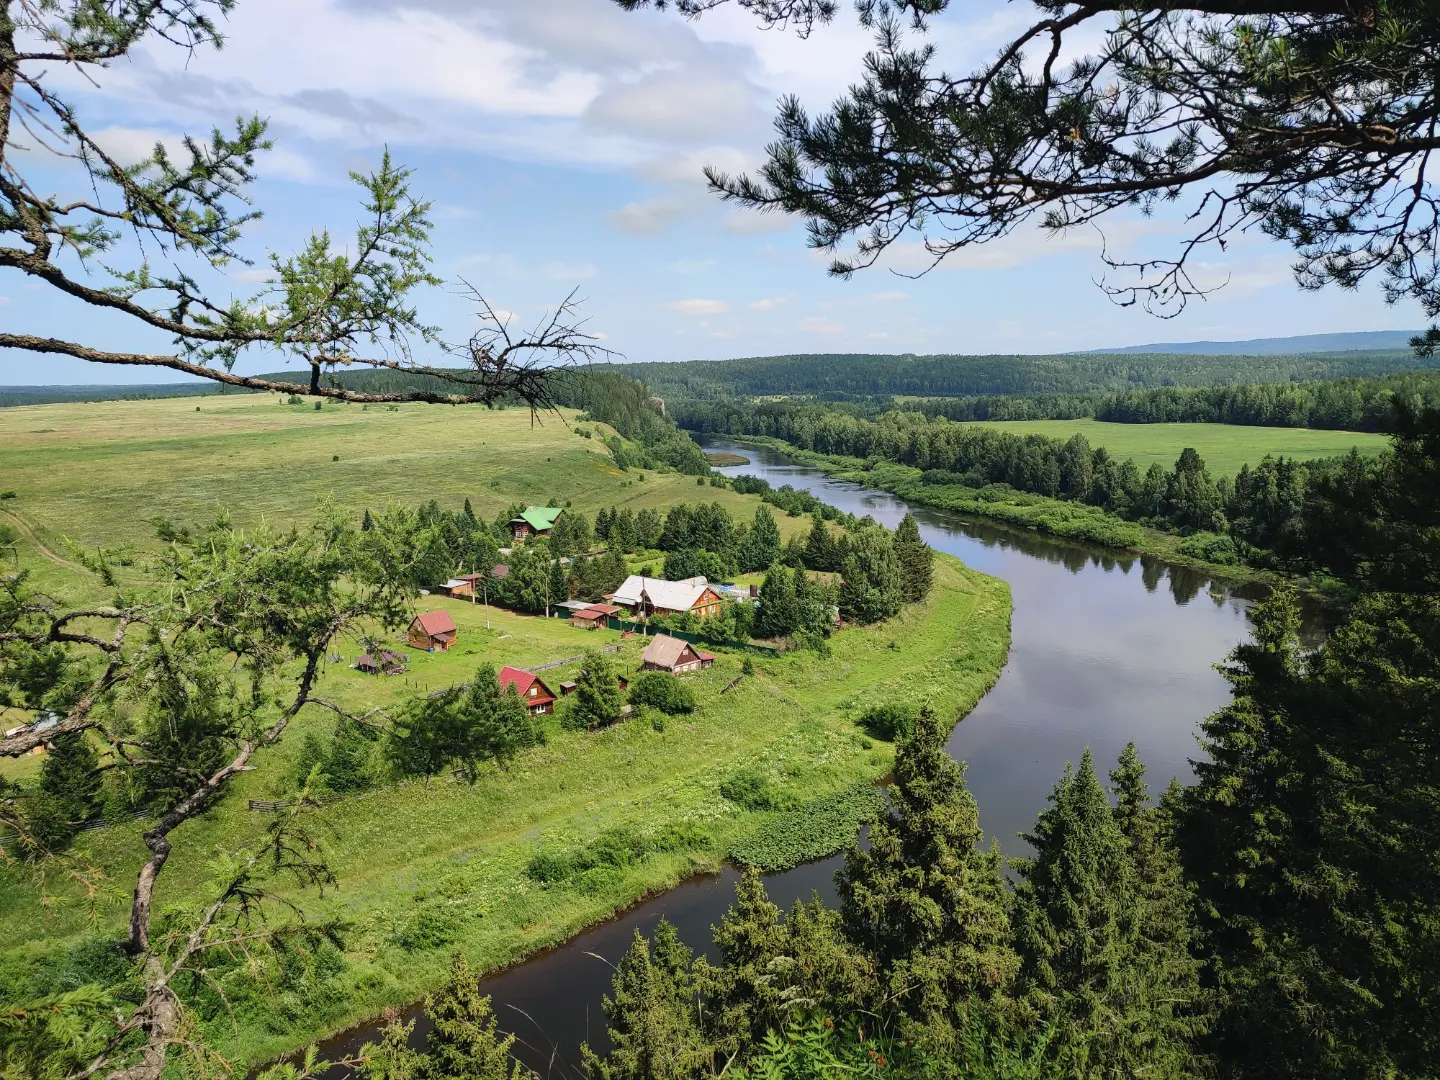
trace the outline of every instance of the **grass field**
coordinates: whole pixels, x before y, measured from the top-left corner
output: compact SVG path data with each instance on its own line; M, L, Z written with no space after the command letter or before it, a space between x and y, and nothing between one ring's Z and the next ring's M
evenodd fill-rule
M548 746L524 753L510 770L488 767L477 784L407 782L328 805L323 813L335 827L328 845L341 887L334 894L298 896L311 918L340 918L347 924L343 963L298 989L229 987L233 1012L216 1015L209 1031L219 1052L248 1064L422 995L442 980L453 951L488 969L560 940L648 893L720 864L729 845L775 817L741 809L719 795L719 784L737 769L761 769L782 790L808 801L884 775L892 765L892 747L864 736L854 722L866 706L885 698L928 702L948 716L968 711L998 675L1009 645L1009 587L942 556L932 598L882 625L837 633L828 661L806 651L760 660L756 674L722 697L719 690L740 673L742 657L720 651L715 667L692 678L700 704L695 714L671 720L663 732L640 720L597 733L554 732ZM15 869L0 869L0 923L8 929L0 953L0 980L19 993L48 986L46 972L69 969L120 934L141 847L139 823L81 835L81 850L111 873L97 925L91 926L78 894L59 885L60 906L42 912L34 884ZM424 605L451 609L460 627L460 645L444 656L415 654L408 679L365 677L338 663L328 671L323 693L345 701L377 703L467 677L480 660L532 664L616 641L618 632L575 630L563 622L490 611L487 633L485 608L445 599ZM164 908L186 907L202 897L210 854L256 836L266 816L246 811L246 799L284 795L290 766L307 730L329 730L330 720L308 714L214 812L179 829L158 898ZM523 874L527 862L539 849L574 849L605 828L625 826L645 834L664 823L697 829L704 841L688 852L655 854L580 888L538 885ZM640 643L631 641L620 664L633 671ZM543 674L552 687L573 670L563 667Z
M1065 440L1077 433L1083 434L1092 447L1104 447L1118 459L1133 458L1143 472L1154 461L1170 469L1183 448L1192 447L1199 452L1213 476L1234 475L1244 463L1254 465L1267 454L1306 459L1344 454L1354 445L1364 454L1377 454L1389 445L1388 437L1380 434L1306 429L1182 423L1144 424L1122 424L1101 422L1090 419L1067 420L977 422L971 426L994 428L1022 435L1035 434Z
M699 709L658 728L642 718L594 734L552 729L548 746L525 752L509 769L487 767L477 784L405 782L326 805L337 893L297 895L310 917L343 921L343 951L277 985L224 975L225 1004L206 1016L207 1032L218 1050L240 1064L256 1062L419 996L442 981L457 948L481 968L493 968L560 940L649 894L721 863L731 844L774 822L776 814L744 810L719 795L719 783L739 769L761 769L776 788L805 803L888 773L893 748L863 735L854 720L881 698L928 702L947 716L966 713L997 677L1009 647L1008 586L941 557L931 599L880 625L837 633L828 660L806 651L757 660L757 672L722 697L720 690L740 673L743 657L719 648L715 667L692 677ZM228 508L238 523L308 521L323 497L352 510L435 498L453 507L469 496L477 513L492 516L512 502L570 501L589 513L604 505L657 506L704 498L748 518L760 501L671 474L621 474L599 444L552 418L533 430L525 413L405 406L397 410L295 407L248 395L226 400L178 400L25 407L0 411L0 487L19 493L0 507L22 525L20 557L44 585L64 594L91 588L66 554L65 537L86 545L146 542L155 514L189 521ZM109 873L93 920L78 891L55 876L48 882L58 904L43 908L33 878L14 865L0 868L0 1000L14 1000L96 977L96 957L113 957L141 856L141 822L81 834L76 849ZM348 667L362 648L346 640L325 672L321 695L351 706L377 706L469 679L479 662L530 667L619 642L619 635L439 597L422 597L418 607L451 610L460 629L459 644L446 654L410 653L405 677L365 677ZM215 854L256 838L266 821L246 800L285 797L294 787L294 763L307 736L331 731L330 715L307 711L213 811L179 828L156 899L161 917L203 899ZM602 831L622 827L647 836L663 825L684 825L698 840L686 850L659 851L575 885L541 885L523 872L535 852L583 848ZM808 519L777 516L784 536L808 528ZM641 642L629 641L618 664L633 672ZM542 673L552 687L574 674L574 664ZM40 758L7 763L11 777L33 772Z
M604 425L576 424L574 411L540 417L533 427L526 411L419 405L363 409L360 405L289 406L266 394L204 399L179 399L0 408L0 489L15 489L18 497L0 505L28 523L42 543L60 552L66 536L85 546L137 542L154 534L147 520L160 514L181 522L208 519L225 506L242 526L264 517L277 524L313 519L318 501L326 496L354 512L395 503L413 506L432 498L455 510L468 496L478 516L493 517L514 502L573 504L591 515L602 506L667 506L691 500L718 501L736 514L752 516L759 499L695 484L695 478L663 473L619 472L602 443L575 433ZM808 520L778 516L783 537L808 528Z

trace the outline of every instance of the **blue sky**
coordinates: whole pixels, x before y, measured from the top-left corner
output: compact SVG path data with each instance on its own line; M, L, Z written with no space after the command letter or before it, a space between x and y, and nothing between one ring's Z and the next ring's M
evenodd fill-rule
M821 109L855 77L869 39L848 11L804 42L781 30L761 31L740 10L722 9L695 23L657 12L626 13L604 0L239 0L223 51L187 57L168 46L148 45L86 86L60 72L56 79L115 153L139 156L147 146L251 112L270 118L278 148L263 159L254 201L266 213L245 241L262 266L266 250L289 252L320 227L341 238L353 232L357 205L346 171L375 167L384 147L415 172L415 190L434 201L436 271L453 285L421 296L421 313L454 341L468 337L471 317L452 287L462 276L521 324L532 323L574 287L603 343L631 360L710 359L784 352L1050 352L1167 340L1222 339L1419 326L1419 311L1385 306L1377 289L1306 294L1294 287L1287 251L1255 236L1208 255L1197 277L1228 286L1169 321L1112 305L1093 282L1102 272L1097 233L1084 229L1056 238L1028 231L962 254L918 281L902 276L922 265L918 244L902 245L880 266L841 282L824 274L826 257L808 250L798 223L734 211L706 193L699 168L709 162L733 170L761 161L777 96L791 91ZM101 347L162 350L166 339L52 295L0 270L0 324L19 332L62 335ZM984 60L1033 10L1027 3L959 2L932 27L943 66L962 71ZM171 380L171 375L2 352L0 384ZM1108 223L1109 242L1132 254L1170 251L1184 224L1176 218ZM33 153L25 164L61 190L75 186L78 175ZM227 280L210 282L220 294L254 292L257 273L236 267ZM274 370L278 359L256 353L243 370Z

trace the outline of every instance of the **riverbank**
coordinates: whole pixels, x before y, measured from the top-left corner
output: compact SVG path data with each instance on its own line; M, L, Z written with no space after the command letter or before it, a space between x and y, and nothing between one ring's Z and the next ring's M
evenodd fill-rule
M242 966L214 965L214 990L193 1003L212 1047L243 1067L270 1059L422 996L442 983L456 950L483 972L504 969L695 875L720 869L731 845L772 823L784 812L747 810L721 795L720 785L740 770L760 772L784 805L804 804L883 777L893 765L893 747L862 732L855 721L865 708L884 699L925 703L959 720L995 682L1008 654L1011 601L1007 584L941 555L931 598L880 625L842 630L832 638L829 658L804 650L764 659L727 694L721 690L741 674L745 656L719 649L714 667L688 680L697 693L697 711L659 725L642 719L590 734L555 730L548 745L522 754L510 769L487 768L477 785L401 783L325 806L329 859L339 881L338 893L292 895L311 921L337 923L338 941L257 977ZM14 931L0 954L0 977L20 992L45 989L51 971L76 969L120 935L126 905L107 902L93 928L79 902L44 913L20 869L0 870L0 918ZM205 852L240 847L265 827L265 816L247 811L247 798L266 798L311 729L324 737L329 720L309 716L216 811L177 830L175 845L196 857L173 861L161 883L163 905L188 908L206 896ZM140 849L137 823L83 835L76 852L104 867L121 891ZM551 880L536 870L536 855L596 855L581 872ZM357 674L337 671L336 695L346 699ZM485 617L478 609L458 612L457 619ZM603 636L574 631L589 646ZM536 619L547 632L562 624Z
M1196 556L1183 547L1186 538L1120 519L1097 507L996 487L978 489L955 485L932 485L922 482L922 470L891 462L870 463L862 459L805 450L774 437L725 435L724 439L741 444L767 447L801 464L811 466L831 477L883 490L913 504L973 515L1058 538L1150 556L1235 581L1272 585L1285 576L1243 564L1217 563ZM1329 599L1336 591L1330 584L1299 578L1302 590L1318 599Z

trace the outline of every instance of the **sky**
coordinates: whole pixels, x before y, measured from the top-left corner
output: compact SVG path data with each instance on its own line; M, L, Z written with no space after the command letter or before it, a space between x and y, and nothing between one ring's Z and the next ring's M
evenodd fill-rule
M51 76L111 152L135 161L152 145L254 113L269 119L276 147L261 157L254 201L265 217L248 227L242 246L256 261L208 283L216 295L254 293L269 251L288 253L321 228L339 240L354 233L359 199L347 173L375 169L385 148L412 170L415 192L433 201L435 272L448 283L419 297L420 315L454 342L467 338L475 322L459 290L466 281L524 328L573 290L601 344L630 361L710 359L798 352L960 353L1057 352L1152 342L1403 328L1422 325L1419 311L1385 305L1378 288L1303 294L1294 284L1287 250L1257 236L1205 256L1196 277L1224 287L1168 322L1112 303L1098 287L1101 236L1089 228L1054 237L1023 229L1002 241L962 252L922 278L911 277L925 262L917 238L846 282L826 275L828 255L808 250L800 222L733 209L707 192L700 168L709 163L734 172L762 163L778 97L794 93L811 110L822 110L856 79L871 38L847 9L805 41L782 29L762 30L741 10L727 5L691 22L665 11L626 12L607 0L241 0L225 25L225 49L188 54L152 40L87 84L60 70ZM0 270L0 327L116 349L167 350L166 337L38 288L13 271ZM1035 12L1026 2L959 0L931 26L940 66L957 72L977 66ZM102 366L0 350L0 384L176 381L172 373ZM1173 252L1185 226L1178 211L1167 219L1117 219L1106 225L1108 244L1128 254ZM53 191L74 191L80 176L64 162L32 149L20 163ZM285 366L275 355L255 354L237 369L257 373Z

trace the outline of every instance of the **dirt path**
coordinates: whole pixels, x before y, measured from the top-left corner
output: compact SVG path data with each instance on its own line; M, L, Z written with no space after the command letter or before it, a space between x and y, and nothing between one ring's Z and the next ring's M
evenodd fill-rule
M0 510L0 517L13 523L19 531L22 537L32 543L42 556L56 564L71 569L84 571L83 567L58 555L45 546L38 538L27 522L17 515L8 511Z

